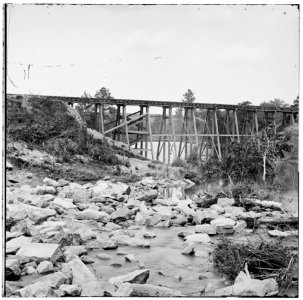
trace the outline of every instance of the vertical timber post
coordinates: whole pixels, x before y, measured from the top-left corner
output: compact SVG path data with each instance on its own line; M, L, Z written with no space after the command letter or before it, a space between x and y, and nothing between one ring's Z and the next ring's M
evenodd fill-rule
M103 113L104 115L104 107L101 103L101 105L99 105L99 128L101 133L104 134L104 118Z
M192 109L192 117L194 130L196 145L196 151L198 152L199 143L198 138L197 128L196 123L195 110L197 109L193 108Z
M98 117L98 104L95 104L94 107L95 124L95 130L98 131L98 126L99 128L98 124L99 126Z
M291 125L295 124L294 112L293 114L293 111L290 115L292 116L290 116L291 118Z
M234 113L235 125L237 138L238 142L240 142L239 129L238 124L237 111L235 108Z
M148 136L146 134L144 135L145 145L145 157L148 157ZM142 129L146 131L145 132L148 130L148 119L146 116L145 121L145 128ZM147 106L145 106L145 113L147 110ZM144 108L142 109L144 110ZM144 111L142 112L144 113Z
M163 144L163 162L165 165L166 155L166 107L163 107L163 119L164 129Z
M277 132L276 117L276 115L277 115L275 110L273 113L273 119L274 133L275 135Z
M257 111L255 111L254 114L255 132L255 134L257 141L257 145L259 152L260 150L260 143L259 139L258 126L258 118Z
M186 132L185 137L185 160L187 160L187 142L188 138L187 133L188 117L188 108L185 108L185 111L184 120Z
M149 106L147 106L146 109L147 117L148 127L150 142L151 155L153 161L154 159L153 143L153 139L151 125L150 117Z
M219 160L223 159L222 158L221 153L221 151L220 137L219 132L218 122L217 113L217 109L214 109L214 117L215 125L217 140L218 156Z
M177 154L176 140L175 131L173 119L172 112L172 107L169 107L169 118L170 126L172 131L173 137L174 149L175 157Z
M140 150L141 148L140 152L140 155L143 156L143 150L142 152L143 146L143 137L141 134L140 140L141 138L140 145ZM143 131L143 120L140 120L140 130L138 131ZM143 106L140 106L140 117L143 113Z
M160 133L158 141L157 152L157 154L156 159L159 160L160 153L161 151L160 152L161 148L160 150L161 141L162 137L161 136L163 129L163 118L164 110L162 107L163 112L162 110L162 119Z
M125 124L125 132L126 140L128 147L129 150L130 148L129 138L128 131L127 119L126 110L126 105L123 105L123 121Z

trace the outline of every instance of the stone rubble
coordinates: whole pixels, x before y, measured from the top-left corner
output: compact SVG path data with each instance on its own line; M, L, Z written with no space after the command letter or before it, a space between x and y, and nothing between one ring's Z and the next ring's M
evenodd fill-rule
M284 214L279 204L272 201L254 201L259 205L270 210L261 212L247 211L242 207L235 206L235 200L231 198L216 198L206 193L196 198L196 201L183 199L181 195L166 199L163 193L164 189L172 184L171 179L157 180L152 177L146 177L131 186L126 184L113 182L109 177L94 184L90 183L82 185L62 179L43 178L44 185L33 188L26 186L7 189L6 217L6 259L5 272L7 280L16 281L26 274L34 274L40 278L26 286L18 287L6 281L8 295L24 297L87 296L179 297L183 296L181 292L167 287L151 285L147 282L151 271L128 249L119 249L124 246L144 249L152 246L157 236L151 228L180 228L176 233L184 243L181 254L198 256L202 264L211 263L214 244L209 236L217 236L221 234L246 234L262 218L283 218ZM275 293L277 285L271 280L243 280L239 277L233 286L218 289L213 293L217 296L263 296ZM91 267L98 259L118 268L125 264L132 266L136 266L137 270L127 274L113 277L106 281L101 280ZM267 235L274 237L297 236L299 231L289 231L269 230ZM92 258L89 253L96 251L108 251L111 255L100 252ZM178 181L174 184L181 187L189 184L184 181ZM124 262L119 261L111 254L113 249ZM176 276L177 283L184 280L181 275ZM144 226L149 227L143 232L139 230ZM191 231L185 230L191 226Z

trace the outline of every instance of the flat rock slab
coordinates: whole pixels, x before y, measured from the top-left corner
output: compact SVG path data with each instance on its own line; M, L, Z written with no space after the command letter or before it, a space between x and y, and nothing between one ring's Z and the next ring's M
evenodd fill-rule
M152 285L153 284L137 284L123 283L120 288L119 288L115 294L116 297L170 297L183 297L182 293L176 290L165 287Z
M16 254L17 256L26 257L34 260L41 261L48 260L46 261L56 262L62 255L59 244L52 244L34 243L30 243L21 247Z
M231 206L235 204L235 200L232 198L219 198L217 202L217 206L218 205L222 207Z
M211 241L211 240L208 234L204 233L197 233L199 234L195 234L189 235L185 237L185 241L189 242L202 243L210 243Z
M115 284L113 285L118 286L121 284L125 282L134 283L138 283L142 284L146 282L149 277L150 272L149 269L145 269L143 270L139 270L132 272L128 274L110 278L108 281L110 283Z
M216 226L208 224L203 224L201 225L196 225L195 232L198 233L205 233L209 235L215 235L217 233L216 228Z
M36 282L36 283L29 285L23 288L16 291L15 293L21 297L34 297L41 298L50 297L54 297L53 289L45 282Z
M19 236L21 237L14 238L6 242L6 253L11 253L15 252L20 248L23 246L27 245L27 244L31 243L32 239L32 237L31 237Z
M53 202L53 204L55 204L65 209L73 209L77 208L77 206L70 202L63 199L64 198L56 197Z
M227 229L229 228L233 228L236 223L235 221L229 218L220 217L216 219L212 221L211 220L211 225L213 225L217 227L217 229L219 228L223 228Z
M106 213L104 212L87 209L85 210L76 214L76 218L80 220L94 220L98 222L108 223L110 220L110 216Z
M138 197L137 198L138 201L150 201L156 198L157 198L158 194L158 191L155 189L151 189L151 190L142 195Z
M278 230L270 230L269 232L268 230L268 235L274 237L283 237L294 236L298 236L298 230L292 231L283 231L285 232Z

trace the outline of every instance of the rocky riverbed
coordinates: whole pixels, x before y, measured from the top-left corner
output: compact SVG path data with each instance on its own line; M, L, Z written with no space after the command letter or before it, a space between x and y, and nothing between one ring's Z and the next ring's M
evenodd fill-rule
M143 177L140 182L129 184L116 182L107 176L95 182L81 184L70 182L63 178L56 181L50 178L43 178L43 184L35 187L28 185L17 187L11 186L6 188L6 290L6 296L36 297L53 296L149 296L169 297L185 296L263 296L276 295L278 287L274 279L258 280L242 274L233 282L216 271L213 262L212 253L219 238L223 235L243 243L262 237L268 240L288 236L292 238L290 245L296 252L298 231L294 229L280 230L270 230L273 223L282 220L297 223L298 215L287 212L280 203L272 201L259 201L255 199L246 199L255 209L250 210L237 206L235 200L223 194L214 195L207 191L202 190L189 197L185 197L184 190L194 185L189 180L157 180L152 177Z

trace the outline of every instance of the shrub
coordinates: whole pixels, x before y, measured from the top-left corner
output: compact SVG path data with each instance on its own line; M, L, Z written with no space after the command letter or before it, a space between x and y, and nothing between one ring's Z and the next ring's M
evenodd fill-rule
M171 165L173 166L171 167L186 167L186 162L180 158L178 157L176 158L175 158Z
M260 241L252 241L247 244L243 244L232 241L226 238L222 237L218 244L217 244L213 254L214 264L220 272L228 275L234 280L238 275L244 269L246 264L249 273L256 279L260 279L262 280L269 277L274 278L278 283L281 292L284 288L289 286L292 282L292 276L293 268L296 259L287 248L282 240L272 242Z
M198 156L198 152L196 147L195 147L187 159L187 163L194 165L197 165L198 164L200 160Z
M187 179L188 179L197 184L201 183L200 182L200 178L199 175L196 170L186 170L185 175L184 173L184 178Z

